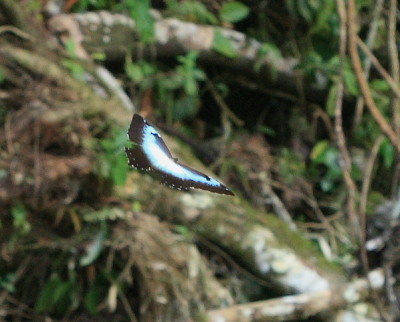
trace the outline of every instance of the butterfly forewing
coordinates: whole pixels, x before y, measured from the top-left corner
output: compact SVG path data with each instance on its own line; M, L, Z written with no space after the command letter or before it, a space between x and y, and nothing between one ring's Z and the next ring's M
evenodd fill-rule
M173 188L181 190L187 190L191 188L196 188L218 193L222 194L233 195L231 191L222 184L213 178L205 174L180 163L174 158L163 140L155 128L138 114L134 114L128 133L129 139L137 145L133 148L125 148L128 159L128 164L141 170L150 171L158 175L163 183Z

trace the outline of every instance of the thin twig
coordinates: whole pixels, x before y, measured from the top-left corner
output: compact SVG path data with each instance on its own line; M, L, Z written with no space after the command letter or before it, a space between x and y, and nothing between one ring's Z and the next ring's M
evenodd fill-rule
M388 45L390 61L390 71L393 79L396 84L400 83L399 82L399 57L397 49L396 31L396 27L397 7L397 0L390 0L389 18L388 39ZM393 97L392 102L393 126L397 135L399 135L400 119L400 112L398 108L399 102L399 97Z
M356 38L357 43L365 55L367 55L376 69L379 73L388 83L393 92L396 96L398 98L400 98L400 89L397 82L396 82L380 63L378 59L375 56L365 44L357 35Z
M360 238L360 232L359 217L356 208L356 197L358 193L357 188L351 176L351 158L346 145L346 139L343 131L342 116L342 105L344 89L343 83L344 79L343 73L346 54L346 43L347 39L346 24L346 12L345 5L343 0L336 0L341 23L340 34L340 60L341 62L339 72L339 78L337 84L337 95L335 107L335 132L338 146L342 160L339 162L348 192L347 205L347 209L352 228L351 231L354 233Z
M230 109L222 97L215 88L211 81L208 78L206 81L208 89L209 89L215 100L220 107L235 124L235 125L240 127L244 125L244 121L237 117Z
M380 147L384 139L383 135L380 135L375 142L371 150L371 152L366 164L365 169L363 174L364 178L362 185L362 188L360 198L360 203L359 210L361 218L361 226L363 231L365 232L365 226L366 220L365 216L369 189L371 181L373 167Z
M126 313L127 313L128 316L130 321L133 322L137 322L138 320L135 315L132 308L130 303L124 292L118 286L118 294L120 298Z
M354 70L362 93L368 108L370 112L382 130L399 152L400 152L400 141L391 127L384 118L380 112L374 101L362 68L361 61L357 50L356 15L356 9L355 0L349 0L347 9L348 15L347 17L349 34L349 50ZM371 293L381 318L386 321L387 317L383 309L381 301L379 296L373 289L369 279L367 279ZM369 274L370 270L368 258L365 251L361 250L361 261L366 274ZM362 239L361 248L365 248L365 240ZM363 238L363 234L360 236Z
M393 129L388 123L382 115L374 101L366 79L363 71L361 61L357 49L356 17L355 0L349 0L348 5L348 17L349 39L349 50L353 66L360 88L365 100L367 106L371 114L381 129L391 142L400 153L400 141Z
M379 18L381 14L384 2L384 0L377 0L375 7L373 7L371 11L372 13L372 19L369 25L369 30L365 42L368 48L372 48L375 41L377 35L378 25ZM355 130L361 121L362 116L364 108L364 99L361 95L357 99L356 108L356 112L354 117L353 130ZM371 66L371 60L369 57L365 57L364 62L364 70L366 79L369 79L369 77Z
M276 194L271 187L269 178L268 177L268 182L264 185L263 194L266 194L267 197L270 201L272 205L274 210L282 221L284 221L292 231L297 231L298 229L297 225L296 224L293 220L290 214L281 200Z
M10 25L3 25L5 26L0 26L0 34L7 33L11 33L25 40L30 40L32 39L31 36L20 29L14 26Z
M396 32L397 4L397 0L390 0L389 16L388 23L388 47L390 62L390 72L394 82L399 85L400 74L399 76L399 57L397 47ZM399 100L399 96L395 97L393 95L392 100L391 107L393 119L392 122L394 129L398 137L400 137L400 117ZM395 196L399 180L399 174L400 166L399 168L400 153L397 153L396 158L396 170L393 175L391 192L393 197Z

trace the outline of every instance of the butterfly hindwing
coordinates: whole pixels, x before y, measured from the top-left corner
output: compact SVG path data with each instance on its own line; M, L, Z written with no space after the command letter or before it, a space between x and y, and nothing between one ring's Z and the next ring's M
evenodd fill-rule
M215 179L207 175L187 166L177 162L178 165L183 169L185 169L185 175L179 176L174 176L164 173L162 176L162 182L167 185L173 188L181 190L188 190L194 188L206 190L222 194L233 195L233 193L226 187Z

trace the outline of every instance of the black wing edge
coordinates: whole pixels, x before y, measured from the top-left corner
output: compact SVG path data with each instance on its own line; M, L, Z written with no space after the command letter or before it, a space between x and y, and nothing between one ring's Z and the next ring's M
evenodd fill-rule
M143 141L143 129L145 125L145 121L140 115L135 113L132 118L130 126L128 132L128 136L131 141L139 145L141 145Z
M215 186L209 185L202 183L197 182L193 180L185 180L168 174L163 172L157 171L158 174L161 178L161 182L166 185L173 189L182 190L186 191L192 188L200 189L220 194L234 196L234 194L231 190L221 183L219 181L219 186ZM184 167L205 177L209 177L208 176L198 171L186 166L182 165Z

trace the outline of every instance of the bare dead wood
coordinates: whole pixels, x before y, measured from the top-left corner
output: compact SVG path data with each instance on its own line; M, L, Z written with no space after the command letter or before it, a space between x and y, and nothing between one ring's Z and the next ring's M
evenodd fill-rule
M297 232L290 230L285 223L260 211L256 211L238 197L231 198L199 192L175 194L177 192L161 186L155 188L147 187L146 179L137 175L131 178L136 181L140 180L141 189L135 189L129 192L137 200L148 206L148 210L167 220L187 225L191 230L211 241L231 254L234 258L238 258L242 266L254 274L271 282L279 289L289 292L300 293L323 290L345 283L345 278L336 266L327 262L317 253L313 251L311 244ZM191 164L197 164L192 158ZM174 146L173 142L169 142L170 146Z
M233 300L228 290L216 279L192 241L180 235L171 232L171 226L161 222L154 216L145 213L141 213L133 215L128 213L125 217L114 229L111 250L126 253L127 257L125 266L115 282L125 281L130 285L136 282L139 288L140 298L139 310L140 314L140 320L149 321L157 321L167 319L173 321L180 321L187 320L196 315L204 312L206 307L219 307L233 304ZM131 268L136 268L136 274Z
M103 111L109 115L112 115L113 119L121 125L126 125L129 121L131 114L123 109L116 98L112 96L108 98L102 97L95 93L92 88L83 85L82 81L72 78L69 72L62 67L62 58L56 56L53 52L49 52L48 56L28 50L6 43L2 43L0 50L0 62L6 66L15 64L20 65L22 69L34 75L51 81L64 88L70 92L70 100L74 102L80 101L84 106L77 104L70 104L70 108L76 113L82 113L87 115L100 113ZM89 60L82 63L90 65ZM78 60L76 63L79 64Z
M275 299L244 304L217 310L210 310L208 313L209 321L221 322L222 321L239 321L243 322L258 321L286 321L304 319L319 313L331 311L338 307L342 307L350 305L357 301L363 301L368 295L369 284L366 279L357 279L343 288L338 288L301 294L299 295L287 296ZM370 272L369 277L371 283L375 289L382 289L384 285L384 274L382 268L374 271Z

